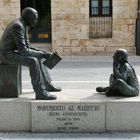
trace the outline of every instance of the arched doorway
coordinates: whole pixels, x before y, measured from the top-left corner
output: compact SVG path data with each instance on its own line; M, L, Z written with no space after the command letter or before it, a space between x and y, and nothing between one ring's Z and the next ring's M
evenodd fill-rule
M31 42L44 42L42 43L49 42L50 44L51 40L51 0L20 0L21 7L21 11L26 7L32 7L36 9L38 11L39 15L39 20L37 26L31 31L30 32L30 38Z

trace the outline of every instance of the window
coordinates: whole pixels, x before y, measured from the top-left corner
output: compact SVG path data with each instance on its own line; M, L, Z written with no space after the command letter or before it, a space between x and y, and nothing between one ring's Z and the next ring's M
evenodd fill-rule
M90 14L91 18L93 16L103 17L102 16L104 17L105 16L112 16L112 0L90 0Z
M89 22L89 37L92 38L108 38L112 37L112 0L89 0L89 7L90 5L89 10L90 8L89 15L90 13Z

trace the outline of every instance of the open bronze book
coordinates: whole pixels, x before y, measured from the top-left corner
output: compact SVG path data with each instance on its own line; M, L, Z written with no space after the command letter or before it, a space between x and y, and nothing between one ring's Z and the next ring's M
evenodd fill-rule
M50 57L43 62L43 64L47 66L47 67L51 69L60 61L61 61L62 57L57 53L59 52L54 52Z

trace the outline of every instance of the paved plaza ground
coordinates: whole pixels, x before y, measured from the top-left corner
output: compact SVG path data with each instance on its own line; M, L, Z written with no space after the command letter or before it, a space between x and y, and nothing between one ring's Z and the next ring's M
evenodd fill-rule
M140 140L140 134L136 133L96 133L92 134L88 133L67 133L69 134L63 133L0 133L0 140Z
M94 91L97 86L103 85L105 86L109 84L109 77L112 72L112 56L70 56L68 57L64 57L62 61L52 70L49 70L50 74L55 85L62 87L62 89L91 89ZM23 67L23 72L22 76L23 80L23 92L32 91L33 91L32 88L30 80L30 78L28 70L26 67ZM140 76L140 57L138 56L129 56L129 60L130 62L133 66L139 78Z

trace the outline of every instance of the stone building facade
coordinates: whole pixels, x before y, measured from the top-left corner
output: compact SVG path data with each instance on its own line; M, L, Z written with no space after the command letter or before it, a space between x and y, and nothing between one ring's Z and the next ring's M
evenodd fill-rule
M135 53L135 32L137 13L138 4L138 0L112 0L113 11L112 12L112 36L108 38L91 38L89 35L90 30L89 26L90 22L89 9L89 0L51 0L51 9L52 31L52 49L57 50L60 54L65 55L84 55L105 54L114 52L118 48L123 48L127 49L130 53ZM19 0L0 0L0 37L2 32L9 21L19 16L20 12L20 4Z
M14 19L18 17L19 17L20 13L20 7L19 0L0 0L0 36L1 36L7 24L13 20Z
M130 52L134 52L135 50L135 25L137 14L137 6L138 0L113 0L113 9L112 16L113 20L112 25L112 38L99 38L95 39L93 38L89 38L89 1L87 0L53 0L52 3L52 31L53 43L53 47L57 49L61 52L66 55L75 55L80 54L82 55L99 54L99 53L104 54L111 52L114 52L116 48L124 48L128 50Z

